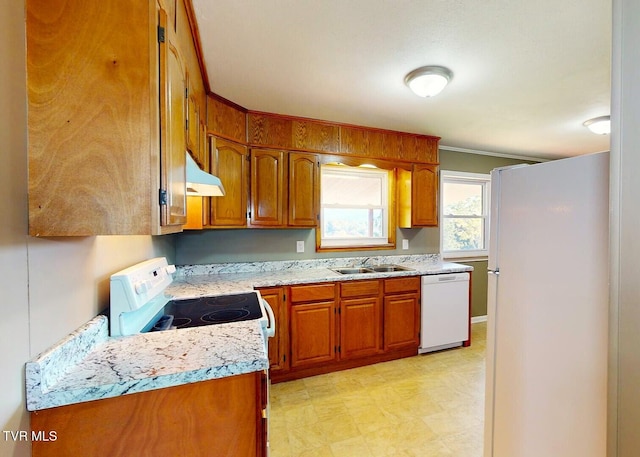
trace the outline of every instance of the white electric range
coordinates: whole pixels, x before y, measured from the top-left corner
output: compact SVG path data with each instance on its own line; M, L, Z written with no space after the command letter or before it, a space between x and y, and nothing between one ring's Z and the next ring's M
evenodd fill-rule
M152 331L173 330L199 326L220 324L257 319L261 322L266 350L268 338L275 335L275 321L273 312L268 303L261 298L259 291L180 299L174 299L166 294L166 289L173 281L172 274L176 271L175 266L169 265L165 257L159 257L139 263L112 275L110 282L110 336L123 336Z

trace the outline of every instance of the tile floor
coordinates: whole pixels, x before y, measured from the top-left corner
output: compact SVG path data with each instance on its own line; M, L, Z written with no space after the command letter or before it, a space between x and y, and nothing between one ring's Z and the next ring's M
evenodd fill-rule
M325 457L410 456L431 457L482 457L485 367L484 362L486 323L477 323L472 325L472 345L467 348L460 348L272 385L270 435L271 457Z

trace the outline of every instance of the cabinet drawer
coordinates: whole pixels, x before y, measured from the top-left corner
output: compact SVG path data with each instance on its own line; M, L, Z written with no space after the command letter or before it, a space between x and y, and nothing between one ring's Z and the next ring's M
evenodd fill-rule
M344 282L340 284L340 297L352 297L365 296L378 295L380 287L380 281L376 280L369 280L365 281L356 281Z
M321 300L333 300L335 297L335 283L329 283L325 284L310 285L298 286L290 286L290 299L291 303L304 302L309 302Z
M397 278L385 279L384 284L384 290L385 294L389 294L407 292L418 292L420 289L420 277L404 277L402 278Z

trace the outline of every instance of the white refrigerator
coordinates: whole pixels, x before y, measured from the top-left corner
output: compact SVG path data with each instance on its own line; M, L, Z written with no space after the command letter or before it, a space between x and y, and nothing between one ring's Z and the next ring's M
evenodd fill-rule
M534 165L497 169L492 172L487 338L484 457L601 457L606 455L606 422L608 326L608 187L609 153L598 153Z

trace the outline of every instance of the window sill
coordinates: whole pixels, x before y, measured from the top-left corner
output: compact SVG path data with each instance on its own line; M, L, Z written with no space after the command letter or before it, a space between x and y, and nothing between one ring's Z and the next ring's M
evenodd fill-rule
M336 252L357 251L361 251L368 250L366 251L377 250L388 250L395 249L396 245L392 243L386 243L388 244L366 245L344 246L316 246L316 252Z

